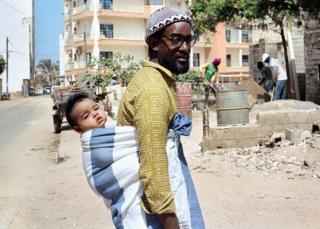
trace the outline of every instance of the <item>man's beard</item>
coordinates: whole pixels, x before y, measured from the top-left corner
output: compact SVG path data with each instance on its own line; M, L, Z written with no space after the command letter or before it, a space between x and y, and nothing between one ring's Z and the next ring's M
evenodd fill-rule
M187 62L183 62L183 63L177 61L177 59L175 54L171 59L170 63L168 63L164 61L159 60L159 64L165 67L169 70L176 75L182 74L187 72L189 69L189 58Z

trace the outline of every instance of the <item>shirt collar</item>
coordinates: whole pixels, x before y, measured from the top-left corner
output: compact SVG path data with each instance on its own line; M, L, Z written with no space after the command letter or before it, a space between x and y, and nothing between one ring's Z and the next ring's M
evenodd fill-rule
M150 67L155 68L159 70L163 73L165 74L161 74L171 79L172 80L176 80L176 75L174 75L171 71L164 67L154 62L149 61L145 60L142 62L142 66L145 67Z

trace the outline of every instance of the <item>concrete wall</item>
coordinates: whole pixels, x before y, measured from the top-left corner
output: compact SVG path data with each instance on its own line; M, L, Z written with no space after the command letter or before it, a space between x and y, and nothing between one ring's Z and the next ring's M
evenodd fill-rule
M320 104L320 27L308 30L305 31L305 38L304 36L305 44L305 54L306 74L306 100L309 100L314 102Z
M219 148L225 148L250 147L256 145L260 139L277 132L284 132L286 128L312 131L313 124L320 120L320 107L308 102L293 101L288 101L273 102L262 104L265 106L264 110L254 111L256 115L256 121L257 122L245 125L237 125L233 126L229 125L225 126L221 126L214 128L210 128L209 132L209 136L203 139L203 151L211 150ZM285 108L286 105L291 103L299 109L294 109L290 107Z

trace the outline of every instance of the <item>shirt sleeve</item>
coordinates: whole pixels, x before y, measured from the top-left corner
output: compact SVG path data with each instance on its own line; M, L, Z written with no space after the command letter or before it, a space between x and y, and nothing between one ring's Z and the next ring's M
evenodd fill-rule
M144 186L144 193L141 200L142 206L147 213L152 214L175 213L175 207L173 194L171 191L168 170L168 162L166 150L166 145L167 131L170 120L170 99L168 93L160 87L155 87L151 88L145 89L139 94L135 104L136 110L133 122L137 129L139 145L140 159L140 164L139 177Z

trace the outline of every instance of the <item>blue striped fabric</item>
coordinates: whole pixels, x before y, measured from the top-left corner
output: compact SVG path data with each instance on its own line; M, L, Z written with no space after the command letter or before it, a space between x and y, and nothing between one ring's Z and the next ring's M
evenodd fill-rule
M143 186L138 178L139 164L136 129L132 127L127 126L125 127L119 127L97 128L81 134L81 139L83 151L83 166L89 185L99 196L103 197L107 206L111 211L114 224L116 228L121 229L161 229L162 227L157 217L145 214L140 205L140 200L143 190ZM179 139L181 135L188 135L191 130L191 122L187 118L176 115L171 124L169 130L166 147L168 155L170 185L174 195L174 199L177 211L176 212L179 222L181 228L186 228L200 229L205 228L199 204L187 164L183 152L182 146Z

